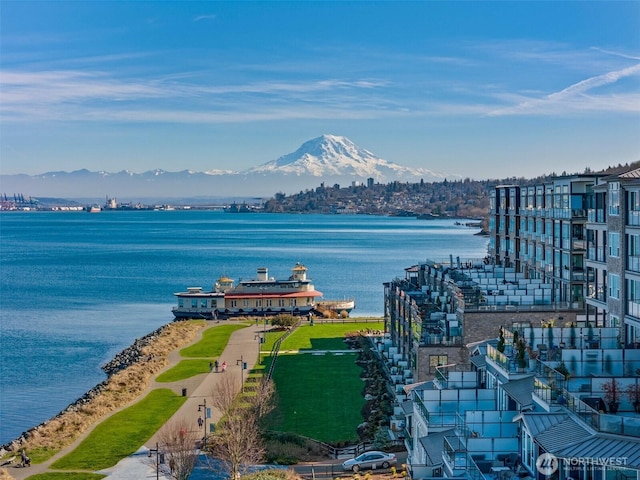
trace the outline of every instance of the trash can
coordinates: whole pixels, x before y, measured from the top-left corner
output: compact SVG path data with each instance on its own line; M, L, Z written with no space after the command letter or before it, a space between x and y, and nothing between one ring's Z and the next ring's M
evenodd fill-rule
M182 388L182 396L185 397L187 396L187 388Z

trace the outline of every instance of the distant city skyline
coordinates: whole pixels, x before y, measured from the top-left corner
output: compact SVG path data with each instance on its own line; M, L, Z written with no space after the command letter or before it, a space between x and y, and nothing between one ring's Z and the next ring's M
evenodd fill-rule
M640 160L640 2L546 1L455 2L451 1L395 2L351 1L178 2L170 1L0 1L0 173L7 174L78 170L142 172L155 169L178 171L246 170L292 152L306 141L326 133L343 136L389 162L478 179L582 172Z

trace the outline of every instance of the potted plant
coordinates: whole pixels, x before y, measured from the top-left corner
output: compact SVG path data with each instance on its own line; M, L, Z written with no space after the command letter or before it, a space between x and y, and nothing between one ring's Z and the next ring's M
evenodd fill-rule
M626 392L627 397L632 404L636 413L640 413L640 384L636 383L635 384L631 384L627 387Z
M527 366L527 362L525 356L525 344L523 340L520 340L517 344L517 353L516 357L517 363L519 370L523 372Z
M503 330L501 327L499 333L499 338L497 346L497 350L501 353L504 353L505 347L505 340Z
M569 336L570 344L571 348L576 348L576 341L577 337L575 324L571 323L570 329L569 332Z
M538 350L534 350L530 345L527 349L528 351L529 361L529 365L531 370L534 370L536 366L536 361L539 355L539 351Z
M609 411L613 414L617 413L620 401L620 397L622 393L620 383L614 378L610 379L602 384L602 388L604 392L605 401L609 407Z
M564 362L560 362L560 364L554 368L559 373L563 375L565 380L568 380L570 377L570 372Z

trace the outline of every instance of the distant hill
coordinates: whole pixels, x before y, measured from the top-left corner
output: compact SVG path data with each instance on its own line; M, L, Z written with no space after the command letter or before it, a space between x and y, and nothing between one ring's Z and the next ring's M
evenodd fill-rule
M198 172L187 170L172 172L158 170L136 173L126 170L113 173L83 169L71 172L57 171L32 176L23 174L11 175L0 175L0 184L3 192L10 195L16 192L38 197L89 198L101 199L108 195L123 199L194 197L198 196L217 197L271 197L278 192L292 193L318 186L322 182L328 185L350 185L355 182L364 183L371 177L377 183L385 183L394 181L415 182L422 180L430 182L441 181L445 178L456 179L456 175L447 175L420 168L411 168L387 161L356 145L344 136L324 135L306 142L294 152L282 156L277 159L241 172L213 170Z

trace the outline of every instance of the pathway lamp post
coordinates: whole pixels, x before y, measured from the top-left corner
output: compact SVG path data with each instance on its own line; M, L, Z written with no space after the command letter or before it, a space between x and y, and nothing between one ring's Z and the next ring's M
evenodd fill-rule
M259 334L255 335L254 334L254 339L258 340L258 364L262 363L261 362L261 347L265 340L264 334L257 333Z
M241 355L241 359L237 360L236 366L237 365L241 366L241 392L244 393L244 372L247 368L247 363L243 361L243 355Z
M198 425L203 427L203 438L202 440L203 450L206 446L206 434L207 436L206 428L206 424L207 424L206 420L209 416L206 402L206 398L203 399L203 403L198 405L198 412L202 412L202 416L199 418ZM202 422L200 421L202 418Z
M156 442L156 448L154 449L149 449L149 453L148 456L151 457L153 452L156 454L156 480L159 480L159 473L160 455L159 451L158 442Z

